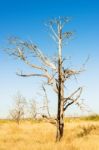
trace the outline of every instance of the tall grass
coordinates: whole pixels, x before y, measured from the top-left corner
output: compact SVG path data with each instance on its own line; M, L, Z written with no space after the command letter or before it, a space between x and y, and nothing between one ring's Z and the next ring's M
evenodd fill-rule
M86 117L83 117L84 120L93 121L99 121L99 115L97 114L93 114Z
M88 121L82 120L82 119L78 121L71 118L70 122L68 117L68 119L67 121L65 120L64 136L62 140L58 143L55 142L56 131L56 127L53 125L49 123L45 122L41 120L40 121L22 120L20 123L20 125L18 125L13 121L7 120L0 120L0 150L45 150L90 150L98 150L99 148L99 122L97 121Z

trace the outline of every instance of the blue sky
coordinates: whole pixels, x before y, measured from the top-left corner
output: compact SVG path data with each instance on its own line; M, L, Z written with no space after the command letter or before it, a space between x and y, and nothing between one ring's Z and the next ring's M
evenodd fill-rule
M23 70L28 71L28 67L27 67L22 63L13 59L8 57L5 53L2 52L2 49L8 45L6 40L8 37L13 35L18 36L24 39L30 39L38 44L45 53L51 56L53 54L57 51L57 47L51 39L49 35L49 31L44 24L46 22L50 19L55 17L62 16L68 16L72 17L72 21L67 25L65 29L75 31L74 39L65 47L64 46L63 52L64 56L71 56L72 60L72 66L77 67L81 65L89 54L90 58L88 62L86 67L86 71L79 77L78 85L83 85L84 89L82 97L85 99L87 105L89 105L93 112L99 113L99 96L98 92L99 86L99 66L98 68L99 60L99 19L99 4L98 0L57 0L0 0L0 68L0 110L0 117L6 117L11 106L13 101L13 95L15 95L17 91L19 91L28 98L38 98L38 101L41 101L36 94L39 88L40 79L35 78L31 78L25 79L17 77L15 73L18 68ZM56 106L56 99L52 101L51 100L50 105L53 106L53 111ZM80 113L76 107L73 111L69 110L70 111L66 113ZM53 99L52 98L49 93L49 99Z

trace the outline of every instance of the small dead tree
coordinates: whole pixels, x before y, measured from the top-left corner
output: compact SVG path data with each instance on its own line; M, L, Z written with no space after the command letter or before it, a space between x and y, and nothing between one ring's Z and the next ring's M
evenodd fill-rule
M15 101L13 102L15 102L13 108L10 112L10 114L11 118L17 122L17 124L19 124L21 119L23 119L25 114L25 110L26 100L19 92L15 97Z
M58 50L58 54L55 62L48 58L37 45L30 41L25 41L15 37L9 38L9 41L11 45L12 46L5 50L9 55L13 56L16 58L18 58L33 69L33 71L35 70L34 72L28 74L24 74L21 70L21 72L17 72L17 76L18 75L22 77L34 77L34 76L38 77L42 77L47 79L47 84L53 87L53 90L57 93L58 97L57 120L57 129L56 140L58 141L62 138L64 130L64 113L68 107L72 105L73 104L78 104L80 107L78 100L80 97L82 91L82 87L80 87L73 92L70 96L66 97L64 95L65 85L66 81L72 77L73 76L80 74L81 70L68 69L67 67L66 70L63 66L64 59L62 55L62 49L64 44L66 40L70 39L73 33L68 31L64 32L63 30L64 26L71 20L67 17L59 17L48 22L48 27L49 25L51 32L52 30L52 37L56 43L57 45ZM39 65L33 63L33 59L31 59L31 57L34 58L39 59L41 63L41 66L37 66ZM39 70L39 73L37 72L36 71Z
M29 109L31 118L34 119L36 119L38 113L37 112L37 104L35 100L31 100L29 104L30 105Z
M47 94L46 89L44 85L42 85L42 88L44 92L44 100L43 109L46 110L47 115L46 113L47 116L46 117L50 118L51 117L49 109L49 107L48 103L49 103Z

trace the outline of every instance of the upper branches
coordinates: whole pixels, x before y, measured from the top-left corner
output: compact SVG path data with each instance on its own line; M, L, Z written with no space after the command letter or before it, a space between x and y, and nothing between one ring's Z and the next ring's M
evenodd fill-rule
M54 19L49 21L48 24L49 27L52 33L52 37L57 44L59 40L60 37L63 43L65 41L63 40L69 39L73 34L74 33L69 31L63 32L64 25L65 26L71 19L68 17L58 17L60 18L56 18ZM61 38L59 35L59 29L61 33Z
M7 49L6 50L9 55L12 55L16 57L17 58L19 58L27 64L32 67L37 69L44 70L43 68L33 64L34 63L30 61L30 57L35 57L39 59L43 65L48 67L54 70L58 70L57 69L54 63L52 63L50 59L46 56L44 55L42 51L38 48L39 47L31 42L19 40L21 39L14 37L13 38L9 38L9 41L11 45L11 47ZM33 58L32 59L33 61Z
M17 75L24 77L38 76L41 77L46 78L48 82L46 83L52 85L55 92L58 93L59 89L58 72L58 59L60 58L57 58L57 64L56 64L44 54L40 48L35 44L29 41L22 40L18 38L14 37L10 38L9 39L9 43L11 44L10 48L6 49L6 52L10 55L20 59L26 64L31 67L31 68L36 69L40 71L40 73L37 73L33 71L32 73L25 74L22 72L17 73ZM48 26L49 26L52 32L52 36L54 39L58 44L59 47L59 42L61 38L61 49L63 44L63 43L65 39L69 39L72 36L73 32L66 31L65 33L63 30L64 26L71 20L69 17L58 17L60 18L56 18L48 22ZM72 76L80 73L81 71L82 70L78 71L71 69L65 69L62 66L61 74L62 81L63 83ZM80 91L82 91L81 87L80 89L78 89L74 95L72 95L67 98L64 103L65 104L64 109L65 109L70 105L77 101L77 100L79 97L79 95L77 99L73 100L75 94L80 93ZM39 59L40 61L40 65L34 63L33 59L36 57L38 61ZM63 61L61 62L62 64L60 65L63 66ZM67 105L67 101L69 102ZM59 34L60 33L62 34Z

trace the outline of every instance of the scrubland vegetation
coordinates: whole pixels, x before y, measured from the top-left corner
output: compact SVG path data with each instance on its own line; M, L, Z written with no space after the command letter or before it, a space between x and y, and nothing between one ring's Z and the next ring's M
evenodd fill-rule
M15 122L11 120L0 120L0 150L46 150L98 150L99 148L99 116L97 115L92 117L93 116L78 118L65 118L64 136L61 140L60 142L56 142L55 139L56 134L56 130L55 126L49 123L44 120L21 120L19 125Z

